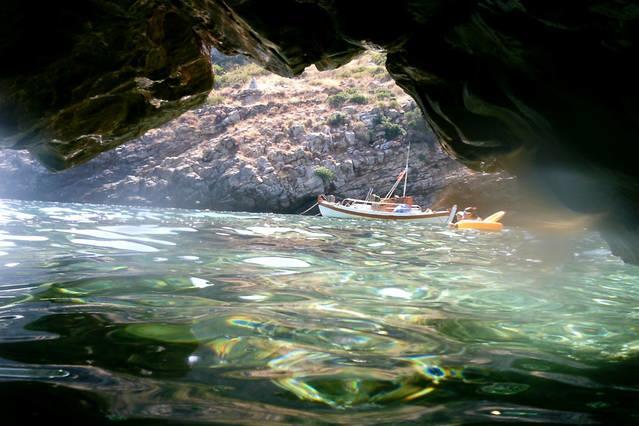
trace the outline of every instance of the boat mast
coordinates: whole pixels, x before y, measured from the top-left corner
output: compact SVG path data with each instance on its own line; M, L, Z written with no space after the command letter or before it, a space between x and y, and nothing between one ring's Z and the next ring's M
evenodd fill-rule
M409 141L408 148L406 162L404 179L403 198L404 197L406 196L406 191L408 172L408 167L410 152L410 143Z

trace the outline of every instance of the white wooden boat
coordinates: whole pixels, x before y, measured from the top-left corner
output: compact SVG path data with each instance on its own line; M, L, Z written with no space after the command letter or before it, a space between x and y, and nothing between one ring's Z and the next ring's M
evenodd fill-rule
M334 196L319 195L317 202L321 215L325 217L360 219L383 220L418 221L422 222L447 224L452 220L450 210L434 211L430 209L423 209L414 203L412 196L406 196L406 187L408 172L408 158L410 154L410 146L409 144L405 169L400 173L391 189L384 198L374 196L372 187L365 200L350 198L337 202ZM392 196L403 179L404 188L402 197Z
M383 199L379 201L373 201L354 199L347 199L337 202L330 196L322 195L318 197L318 205L321 215L325 217L359 219L384 220L417 221L429 223L447 224L450 210L434 211L427 209L423 209L419 206L412 203L412 197L404 197L392 199Z

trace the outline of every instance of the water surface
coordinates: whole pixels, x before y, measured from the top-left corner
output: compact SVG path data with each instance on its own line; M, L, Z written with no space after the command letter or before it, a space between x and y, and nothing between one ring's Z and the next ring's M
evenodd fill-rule
M237 214L65 204L0 201L0 413L8 424L34 419L123 424L253 423L276 424L372 424L529 422L562 424L631 423L639 422L639 269L615 258L597 233L545 236L522 229L509 229L500 234L452 231L439 226L256 214Z

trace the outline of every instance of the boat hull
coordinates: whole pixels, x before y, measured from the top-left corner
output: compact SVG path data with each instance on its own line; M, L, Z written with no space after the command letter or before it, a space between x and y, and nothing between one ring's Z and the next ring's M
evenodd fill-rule
M427 223L442 224L446 223L449 212L445 211L428 213L399 213L367 210L343 206L328 202L323 201L318 204L319 209L322 216L326 217L346 219L390 220L407 221L417 221Z

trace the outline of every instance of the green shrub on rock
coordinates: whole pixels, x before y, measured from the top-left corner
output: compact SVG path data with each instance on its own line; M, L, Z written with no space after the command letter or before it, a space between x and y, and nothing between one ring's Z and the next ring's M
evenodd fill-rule
M372 51L374 52L370 52L371 59L372 60L370 61L379 66L384 66L386 62L387 57L386 52L378 52Z
M328 118L327 122L329 126L333 127L337 127L345 125L347 123L348 119L346 115L338 112L335 113L334 113Z
M339 93L332 95L327 98L328 104L333 108L338 108L342 106L347 102L348 98L348 96L343 92L339 92Z
M389 90L385 88L379 88L375 93L375 97L379 100L386 100L395 99L395 95Z
M225 73L215 77L216 87L239 87L246 84L254 77L268 75L269 72L257 65L252 63L251 63L230 69Z
M212 67L212 68L214 75L218 76L224 73L225 71L225 70L221 65L217 64L213 64Z
M392 139L396 138L405 134L405 130L399 125L395 123L390 122L386 122L381 126L383 126L385 137L388 139Z
M314 171L315 175L321 178L325 184L331 183L335 180L336 176L334 171L323 166L319 166L314 169Z
M333 108L338 108L342 106L347 103L358 104L362 105L368 103L368 97L364 94L363 94L356 90L358 89L350 88L343 91L337 93L328 97L327 100L328 104Z
M368 102L368 97L362 94L353 94L349 99L350 102L356 104L360 104L360 105L369 103Z
M224 97L218 94L211 92L207 98L207 104L212 105L214 106L223 104L225 99Z
M393 123L391 119L384 115L381 115L375 118L374 124L380 127L384 131L384 135L386 139L393 139L402 136L406 134L406 132L402 126L396 123Z

